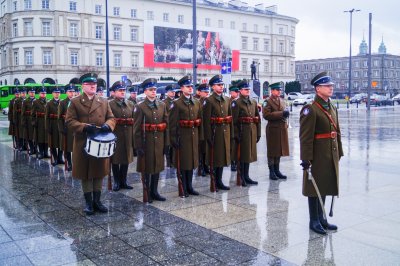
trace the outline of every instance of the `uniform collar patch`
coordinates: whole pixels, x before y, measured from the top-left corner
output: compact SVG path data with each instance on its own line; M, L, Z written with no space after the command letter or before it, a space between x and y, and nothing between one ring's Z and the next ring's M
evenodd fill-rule
M304 109L302 113L304 114L302 115L308 115L310 112L309 108L307 107L305 108Z

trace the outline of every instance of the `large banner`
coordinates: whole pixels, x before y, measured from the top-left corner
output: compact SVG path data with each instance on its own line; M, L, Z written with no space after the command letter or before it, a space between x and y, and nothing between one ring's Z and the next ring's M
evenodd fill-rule
M153 26L153 43L145 43L145 58L144 67L150 67L175 68L192 68L193 50L193 41L192 30L167 27ZM222 33L198 30L197 33L197 40L196 53L198 68L203 69L219 69L222 62L232 62L232 70L238 70L239 66L239 51L234 49L238 45L232 37L233 33Z

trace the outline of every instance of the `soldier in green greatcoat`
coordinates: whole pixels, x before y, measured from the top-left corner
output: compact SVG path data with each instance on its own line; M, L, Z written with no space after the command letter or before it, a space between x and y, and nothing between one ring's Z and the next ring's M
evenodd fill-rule
M237 171L237 149L237 145L236 141L232 138L231 139L231 171ZM240 95L239 89L237 85L233 85L233 83L229 88L230 97L229 100L231 106L232 106L232 102L238 99Z
M55 166L59 164L63 164L65 163L63 159L63 153L61 147L61 142L59 134L58 125L58 109L60 102L60 94L61 92L59 87L55 87L52 92L53 99L48 101L46 107L46 113L45 117L46 121L46 127L48 142L52 158L52 165Z
M28 97L23 101L21 113L21 118L23 126L24 134L24 135L29 147L29 155L32 155L36 153L36 147L34 144L34 128L32 125L32 118L31 114L33 105L33 101L35 100L35 88L31 86L28 90Z
M38 147L39 152L38 157L40 159L44 158L48 158L48 148L47 141L48 143L47 135L45 127L45 118L46 106L47 102L46 95L47 93L45 88L41 88L39 91L39 98L33 101L32 111L31 112L32 120L32 124L34 128L34 135L35 141Z
M300 114L300 153L303 169L307 170L311 167L311 175L315 181L316 187L307 175L303 175L303 195L308 198L310 221L309 225L310 229L319 234L326 234L326 230L337 230L337 225L329 224L323 213L324 204L327 195L337 196L339 192L339 161L343 154L340 129L337 110L330 100L333 93L334 84L331 78L325 71L315 76L310 83L315 87L316 95L314 102L303 107ZM317 189L322 197L322 207L319 201Z

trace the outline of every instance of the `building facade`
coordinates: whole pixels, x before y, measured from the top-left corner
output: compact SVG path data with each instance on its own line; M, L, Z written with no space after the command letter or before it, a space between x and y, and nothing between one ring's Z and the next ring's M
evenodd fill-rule
M310 83L311 79L320 72L327 71L333 77L335 84L335 93L339 96L343 96L348 94L349 80L349 57L338 57L336 58L330 58L306 60L296 61L296 80L300 82L302 91L308 93L314 90ZM387 53L385 44L382 40L377 53L373 53L371 57L372 61L371 72L371 80L374 87L372 87L372 93L385 94L397 94L400 90L400 56ZM352 57L352 78L351 94L367 92L368 86L368 46L364 39L360 44L358 55Z
M47 78L60 83L68 83L71 79L89 71L97 72L104 80L106 76L106 13L104 0L61 1L51 0L1 0L0 5L0 84L22 84L29 80L40 82ZM250 65L254 60L258 67L257 74L261 82L289 81L295 78L295 29L298 19L278 14L274 8L265 8L262 4L251 8L245 3L237 0L226 2L218 0L197 0L197 38L198 81L206 80L212 75L220 73L220 64L225 61L232 61L232 79L250 78ZM148 77L171 77L178 78L193 71L189 53L193 47L191 32L192 26L192 0L114 0L108 2L108 20L110 83L126 75L131 82L139 82Z

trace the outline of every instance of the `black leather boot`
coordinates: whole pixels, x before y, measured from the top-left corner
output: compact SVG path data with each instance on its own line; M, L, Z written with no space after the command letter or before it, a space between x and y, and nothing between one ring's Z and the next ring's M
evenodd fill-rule
M236 161L231 161L231 171L237 171L237 166Z
M151 175L151 183L150 185L151 189L151 193L153 200L162 201L166 201L166 198L161 196L158 192L158 188L159 174L155 174Z
M320 222L318 214L318 198L316 197L308 197L309 214L310 216L309 228L313 231L319 234L325 235L326 233Z
M53 159L52 166L56 166L58 164L57 159L58 159L57 150L56 148L51 148L50 153L51 151L51 155Z
M128 165L126 164L122 164L120 165L120 169L119 171L121 180L120 181L120 188L125 189L133 189L133 187L127 184L127 179Z
M101 191L93 191L93 208L94 210L102 213L106 213L108 212L108 208L102 204L100 200L101 196Z
M43 159L44 157L44 144L39 143L38 146L39 151L37 152L39 152L38 157L38 159Z
M72 163L71 152L66 152L66 156L68 164L67 172L68 171L72 171Z
M223 190L230 190L230 187L224 185L222 181L223 167L217 167L215 171L216 185L218 189Z
M118 191L120 190L120 186L119 169L119 165L117 164L112 164L112 170L114 182L113 185L113 191Z
M240 172L241 183L242 187L247 187L247 183L245 179L245 163L240 162L240 166L239 166L240 168L238 169Z
M61 149L57 149L58 151L57 163L60 164L65 164L65 162L63 158L63 151Z
M269 169L269 179L272 180L276 180L280 179L276 176L276 174L274 170L274 165L268 165Z
M287 179L287 176L282 174L279 169L279 164L280 163L274 165L274 171L276 175L279 179Z
M49 154L48 150L49 152L49 148L47 143L45 143L43 144L44 150L44 158L50 158Z
M192 185L193 177L193 171L187 171L187 188L188 194L198 196L199 194L198 192L194 190Z
M189 196L187 188L187 173L186 173L187 171L181 169L180 172L181 176L180 176L182 184L183 192L183 197L187 197Z
M249 167L250 163L244 163L244 174L245 172L244 178L247 184L254 185L258 185L258 182L253 180L249 177Z
M153 201L151 185L151 175L149 174L144 174L145 178L144 182L145 182L147 189L147 191L148 203L152 203Z
M29 155L34 155L36 153L35 148L33 144L33 141L28 141L29 149Z
M325 230L337 230L338 228L337 226L333 224L329 224L327 220L328 219L324 219L323 214L322 208L319 203L319 200L318 203L318 212L319 220L322 226ZM325 202L326 196L322 196L322 200L325 206Z
M85 206L84 211L86 215L92 215L94 214L93 203L92 196L92 192L86 192L88 193L84 193L85 202Z

